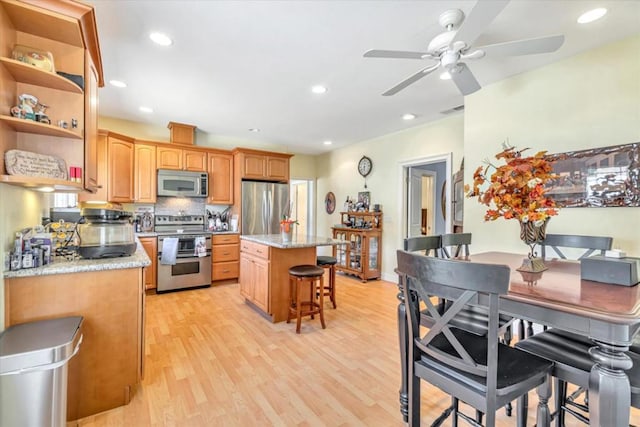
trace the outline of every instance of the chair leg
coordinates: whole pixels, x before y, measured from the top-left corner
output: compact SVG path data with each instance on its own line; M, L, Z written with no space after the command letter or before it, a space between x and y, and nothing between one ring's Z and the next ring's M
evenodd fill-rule
M300 333L301 325L301 316L302 318L301 310L302 312L301 290L299 289L300 285L299 280L295 279L297 280L296 287L297 290L296 295L296 313L297 317L296 332L298 334Z
M525 393L517 399L517 427L526 427L526 423L528 414L528 393Z
M289 309L288 311L286 323L290 323L292 311L292 307L294 299L294 288L292 279L290 276L289 281L290 294L289 297Z
M481 425L483 420L483 415L484 415L481 411L477 410L476 409L475 415L476 413L475 421L479 424Z
M554 380L555 395L554 398L556 414L555 421L555 427L564 427L565 421L564 405L565 403L567 392L567 383L556 378Z
M459 402L457 398L452 397L452 414L451 412L452 420L452 427L458 427L458 408Z
M322 328L325 329L326 327L324 317L324 290L323 275L319 276L319 290L320 288L319 297L319 312ZM315 282L314 280L314 284L311 288L315 288Z
M333 308L336 309L337 307L336 300L336 296L335 269L335 265L330 266L329 278L331 291L330 292L330 297L331 301L333 304Z
M525 327L524 320L520 319L518 325L518 332L519 340L523 340L526 338L525 331Z
M529 321L527 323L527 335L525 336L529 337L534 335L533 326L533 322Z

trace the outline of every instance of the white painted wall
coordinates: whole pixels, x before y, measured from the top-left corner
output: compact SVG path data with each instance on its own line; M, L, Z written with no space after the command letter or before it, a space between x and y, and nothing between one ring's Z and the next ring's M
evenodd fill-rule
M2 261L2 270L4 270L4 263L5 253L10 250L15 236L15 232L25 228L34 226L40 224L43 214L48 213L49 204L48 201L49 197L44 193L33 191L10 185L0 184L0 242L2 246L0 257ZM0 275L0 331L4 330L4 322L5 316L4 309L5 305L4 296L4 280L3 275Z
M531 147L532 154L540 150L547 150L551 153L630 143L640 141L640 35L632 37L511 78L486 87L465 99L464 147L465 167L465 183L471 183L474 170L481 165L484 158L493 156L501 150L501 143L508 138L511 144L520 148ZM567 208L550 220L547 231L551 233L606 235L614 237L614 246L625 250L629 255L640 256L640 208ZM482 220L486 208L474 199L465 199L464 231L473 233L473 251L504 249L525 252L526 248L519 239L519 223L515 220L499 220L486 223Z

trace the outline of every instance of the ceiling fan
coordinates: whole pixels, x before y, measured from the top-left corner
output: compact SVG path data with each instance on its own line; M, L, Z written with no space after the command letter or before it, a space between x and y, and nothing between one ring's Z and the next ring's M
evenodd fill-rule
M448 10L441 14L438 21L446 30L432 39L427 48L426 52L383 50L368 50L363 57L430 60L436 61L407 78L382 94L384 96L393 95L441 67L450 74L451 78L463 95L468 95L480 89L480 85L464 61L481 59L486 55L507 55L511 56L554 52L564 43L564 35L558 35L512 41L476 47L472 45L486 28L504 8L510 0L500 0L496 1L478 1L465 20L465 14L459 9Z

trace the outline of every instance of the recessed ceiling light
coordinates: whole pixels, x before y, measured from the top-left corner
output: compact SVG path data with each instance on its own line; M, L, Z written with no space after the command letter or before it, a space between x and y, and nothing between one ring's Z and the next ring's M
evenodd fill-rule
M328 89L324 86L320 85L316 85L311 88L311 91L316 94L322 94L326 93Z
M249 131L252 132L260 132L260 129L258 128L250 128Z
M403 120L412 120L416 118L416 115L411 113L406 113L408 114L404 114L402 117Z
M154 32L149 35L150 39L156 43L162 46L168 46L172 44L173 42L168 36L162 33Z
M114 86L119 88L123 88L127 87L126 83L123 82L118 80L110 80L110 82L109 83Z
M324 143L322 144L329 146L327 145L332 145L332 141L328 140L326 140L322 142Z
M598 8L591 10L584 13L577 19L577 22L583 24L589 23L597 20L603 17L607 12L607 8Z
M145 106L141 106L140 105L139 110L145 113L152 113L153 111L153 109Z
M450 80L451 78L451 76L449 72L444 72L440 74L439 78L442 80Z
M48 193L53 192L56 190L52 187L47 186L43 186L43 187L38 188L39 191Z

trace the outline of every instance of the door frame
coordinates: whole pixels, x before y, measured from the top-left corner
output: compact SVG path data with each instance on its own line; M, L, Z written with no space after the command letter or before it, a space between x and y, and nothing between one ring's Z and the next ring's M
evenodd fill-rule
M452 212L451 207L452 187L451 183L452 171L452 161L453 153L450 152L442 154L410 159L405 160L398 162L398 174L401 187L398 192L397 209L396 213L400 219L397 226L397 232L398 240L397 247L402 248L404 239L406 235L408 228L407 218L408 214L408 174L409 168L429 164L445 162L446 175L445 178L445 192L447 200L445 208L445 233L452 233Z
M433 191L431 195L434 205L437 205L438 199L438 195L437 197L438 190L435 184L437 180L437 174L434 170L422 169L418 167L408 167L407 172L412 170L416 171L420 171L421 184L421 193L424 193L423 184L422 182L425 177L428 177L432 179L434 184L433 187ZM409 205L411 204L411 200L407 197L407 226L405 236L410 235L410 220ZM429 225L432 230L435 228L435 216L434 212L431 212L431 221ZM407 195L409 195L409 184L407 184ZM421 205L423 205L424 201L421 194ZM407 175L409 182L411 178L409 175Z

